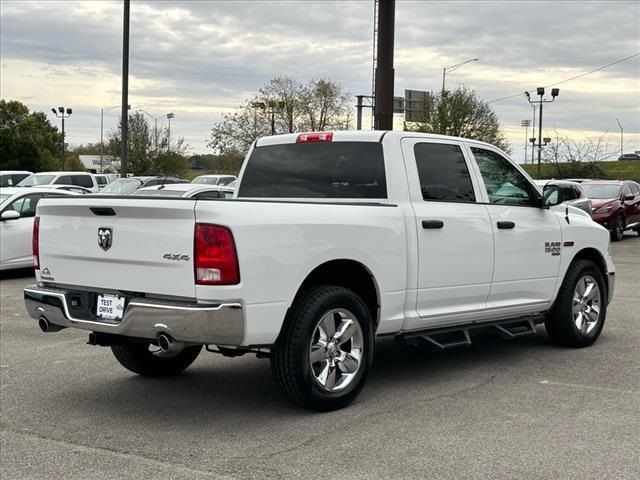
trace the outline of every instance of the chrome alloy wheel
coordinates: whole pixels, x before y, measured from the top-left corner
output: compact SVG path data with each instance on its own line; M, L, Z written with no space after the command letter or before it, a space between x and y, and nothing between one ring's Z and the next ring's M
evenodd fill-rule
M362 364L364 341L363 332L359 322L353 313L341 308L331 310L322 316L315 329L311 341L309 359L312 373L317 384L326 391L333 392L341 390L349 386L356 376Z
M579 279L574 291L572 307L574 322L579 331L583 334L589 334L596 326L600 318L601 293L598 285L594 278L588 274Z

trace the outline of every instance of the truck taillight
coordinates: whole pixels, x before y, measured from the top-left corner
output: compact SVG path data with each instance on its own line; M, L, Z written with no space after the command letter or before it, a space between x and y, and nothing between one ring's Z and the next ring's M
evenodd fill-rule
M40 217L35 217L34 220L32 234L32 243L33 263L34 269L38 270L40 269L39 254L39 229Z
M231 285L238 284L240 280L238 261L233 236L228 228L221 226L209 224L196 223L194 239L194 260L195 282L200 285Z
M312 133L305 133L298 135L297 140L296 138L296 143L304 143L327 142L332 142L333 132L314 132Z

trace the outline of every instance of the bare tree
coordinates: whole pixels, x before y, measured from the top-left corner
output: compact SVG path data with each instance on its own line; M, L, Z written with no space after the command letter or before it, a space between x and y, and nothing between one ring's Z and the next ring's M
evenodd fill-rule
M595 162L611 159L617 155L617 146L611 147L609 136L605 133L595 138L585 138L581 140L577 140L559 132L558 130L554 130L554 136L549 144L543 149L543 158L546 163L553 165L554 177L559 178L588 176L603 176L603 171Z
M329 129L341 130L351 128L352 120L350 96L343 87L332 81L324 79L311 80L306 85L291 77L278 77L271 80L257 92L256 96L239 107L236 112L224 115L222 120L213 126L208 144L217 154L232 152L243 156L257 138L271 134L271 115L274 115L276 133L290 133L298 131L319 131Z

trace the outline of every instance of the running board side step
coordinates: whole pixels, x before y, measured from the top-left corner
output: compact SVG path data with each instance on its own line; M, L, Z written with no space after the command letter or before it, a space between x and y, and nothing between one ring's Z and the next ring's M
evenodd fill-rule
M513 319L490 322L477 323L452 327L448 327L402 333L394 337L399 343L407 345L416 344L425 341L433 345L442 350L460 346L471 346L471 330L486 329L495 329L505 338L512 339L526 335L536 334L535 325L544 321L544 316L537 316L535 317L524 317Z

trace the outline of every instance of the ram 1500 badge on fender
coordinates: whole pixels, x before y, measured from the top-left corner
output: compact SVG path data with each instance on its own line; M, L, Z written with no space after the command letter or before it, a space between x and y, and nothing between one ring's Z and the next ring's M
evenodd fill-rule
M48 199L39 204L33 239L37 284L24 289L26 309L45 332L71 327L90 331L89 344L109 346L120 364L140 375L167 376L179 373L194 361L204 346L230 356L251 352L270 357L273 377L287 398L309 409L330 410L348 405L361 391L372 364L375 336L392 335L402 342L428 342L441 348L470 343L472 328L492 328L509 337L535 332L535 325L543 322L552 342L570 347L585 347L595 342L602 330L614 286L614 266L609 253L609 233L576 207L555 205L563 200L552 190L542 194L525 172L496 147L472 140L407 132L358 131L282 135L258 139L246 157L233 200L101 196Z

